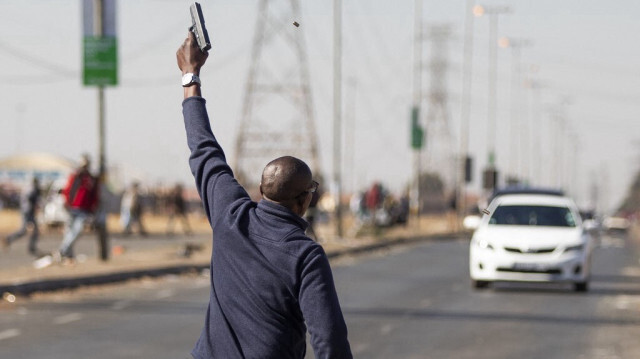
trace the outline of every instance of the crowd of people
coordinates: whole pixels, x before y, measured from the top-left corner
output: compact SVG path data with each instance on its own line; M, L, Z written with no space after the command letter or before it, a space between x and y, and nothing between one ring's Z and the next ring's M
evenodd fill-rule
M64 186L59 190L43 188L38 178L34 177L28 187L18 195L22 222L18 230L1 239L2 250L8 251L12 244L29 233L28 252L35 257L41 257L48 254L38 250L38 242L41 231L38 217L47 204L59 205L65 213L62 240L57 250L50 254L57 261L73 261L75 242L87 228L98 229L106 225L106 216L109 211L106 201L100 201L108 196L119 200L121 233L126 236L133 234L135 229L140 236L146 236L148 232L144 224L144 213L149 212L167 216L165 231L166 235L173 235L176 228L176 222L180 222L183 232L189 236L193 233L188 217L190 210L190 202L185 199L185 190L180 183L169 189L159 188L143 192L141 184L137 181L132 182L120 196L113 196L102 183L98 175L92 174L90 170L91 163L89 156L83 155L75 171L70 174Z
M399 198L395 196L379 182L374 182L369 188L353 195L350 202L350 209L356 218L356 222L362 225L367 224L382 227L386 227L398 224L406 224L409 214L409 198L407 194L402 195Z

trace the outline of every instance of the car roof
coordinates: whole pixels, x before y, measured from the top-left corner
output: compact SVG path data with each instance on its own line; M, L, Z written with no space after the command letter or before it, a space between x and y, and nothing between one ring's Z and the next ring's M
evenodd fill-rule
M499 196L507 195L524 194L540 195L559 196L564 196L564 192L559 189L537 187L521 186L509 186L494 190L492 194L489 202Z
M570 198L561 196L544 194L511 194L507 195L502 195L496 198L491 202L500 205L537 205L560 206L574 207L573 201Z

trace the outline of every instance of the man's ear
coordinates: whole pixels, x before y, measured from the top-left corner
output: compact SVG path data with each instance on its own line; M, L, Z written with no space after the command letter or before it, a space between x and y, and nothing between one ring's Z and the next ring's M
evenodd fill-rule
M310 193L306 193L306 194L296 197L296 203L301 210L305 210L306 212L305 204L307 201L309 194ZM301 213L304 214L304 213L305 212Z
M259 185L259 189L261 196L263 195L262 184L261 182Z

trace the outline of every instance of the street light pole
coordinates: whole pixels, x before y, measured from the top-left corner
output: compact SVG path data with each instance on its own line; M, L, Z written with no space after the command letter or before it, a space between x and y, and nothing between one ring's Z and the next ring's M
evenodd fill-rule
M412 126L419 126L420 120L420 111L422 99L422 45L423 41L422 16L422 10L423 0L415 0L414 5L414 24L413 69L412 110ZM419 229L420 223L420 211L421 201L420 180L422 143L413 147L413 185L410 191L410 203L414 210L416 219L416 225ZM412 127L412 131L417 130ZM421 137L418 142L421 142Z
M530 83L531 95L532 116L531 137L531 156L530 177L532 182L542 186L543 182L541 171L542 154L541 138L543 135L542 129L541 102L541 94L540 94L542 85L538 80L532 79Z
M495 152L495 140L497 116L497 41L498 23L499 15L507 14L511 13L511 9L507 6L482 6L478 5L473 9L476 16L488 15L490 28L489 41L489 55L488 108L487 142L488 154L488 169L495 170L496 155Z
M103 186L106 179L106 159L105 120L104 85L97 86L98 114L98 149L99 165L98 180L100 188ZM105 261L109 259L108 234L106 224L106 212L104 222L97 226L100 255L101 260ZM94 0L94 33L96 37L101 37L104 35L103 16L104 5L102 0ZM100 198L100 201L104 201L104 198Z
M465 214L466 208L466 163L468 154L469 140L469 133L470 113L473 61L474 17L474 4L475 0L467 0L465 6L465 31L463 55L463 68L462 91L460 131L460 152L458 170L459 168L457 200L456 205L459 223Z
M522 164L525 158L520 156L520 147L525 145L526 140L526 136L519 136L521 128L525 128L520 118L521 90L522 85L521 78L521 49L532 45L531 41L527 39L510 38L504 37L499 40L499 44L501 48L507 48L511 49L511 85L510 94L511 107L509 125L511 142L510 147L510 154L508 170L508 176L519 182L524 180L525 176L522 169Z
M341 129L342 123L341 117L342 109L342 45L342 4L341 0L334 0L333 4L334 16L334 67L333 88L334 100L333 113L334 117L333 128L333 172L336 195L335 211L336 229L336 237L341 238L343 233L341 199L342 195L341 166L341 159L342 133Z

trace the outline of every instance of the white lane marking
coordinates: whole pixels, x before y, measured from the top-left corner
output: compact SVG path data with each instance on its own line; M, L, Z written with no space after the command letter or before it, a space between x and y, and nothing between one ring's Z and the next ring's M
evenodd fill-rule
M615 352L617 351L613 348L596 348L593 350L593 354L595 358L615 359L619 359L621 357Z
M193 284L193 288L199 289L200 288L208 287L210 284L210 282L208 278L199 278L195 280Z
M623 275L632 276L640 276L640 267L630 266L626 266L628 267L624 267L621 272ZM638 281L639 282L640 284L640 281Z
M53 319L53 324L61 325L63 324L67 324L76 321L81 320L83 316L82 315L81 313L72 313L60 316Z
M131 305L131 301L129 300L118 300L120 301L116 301L112 306L112 309L115 310L121 310Z
M19 307L16 312L19 315L27 315L29 311L28 310L27 308L23 307Z
M623 248L625 247L625 243L624 239L606 236L602 238L600 247L605 248Z
M1 332L0 333L0 340L3 340L12 338L20 335L21 333L22 332L18 329L9 329Z
M385 324L380 327L380 334L383 335L387 335L393 330L393 326L390 324Z
M640 298L633 296L621 295L615 298L615 307L620 310L627 310L640 311Z
M162 299L170 297L174 295L174 291L170 289L165 289L160 291L155 295L156 299Z

